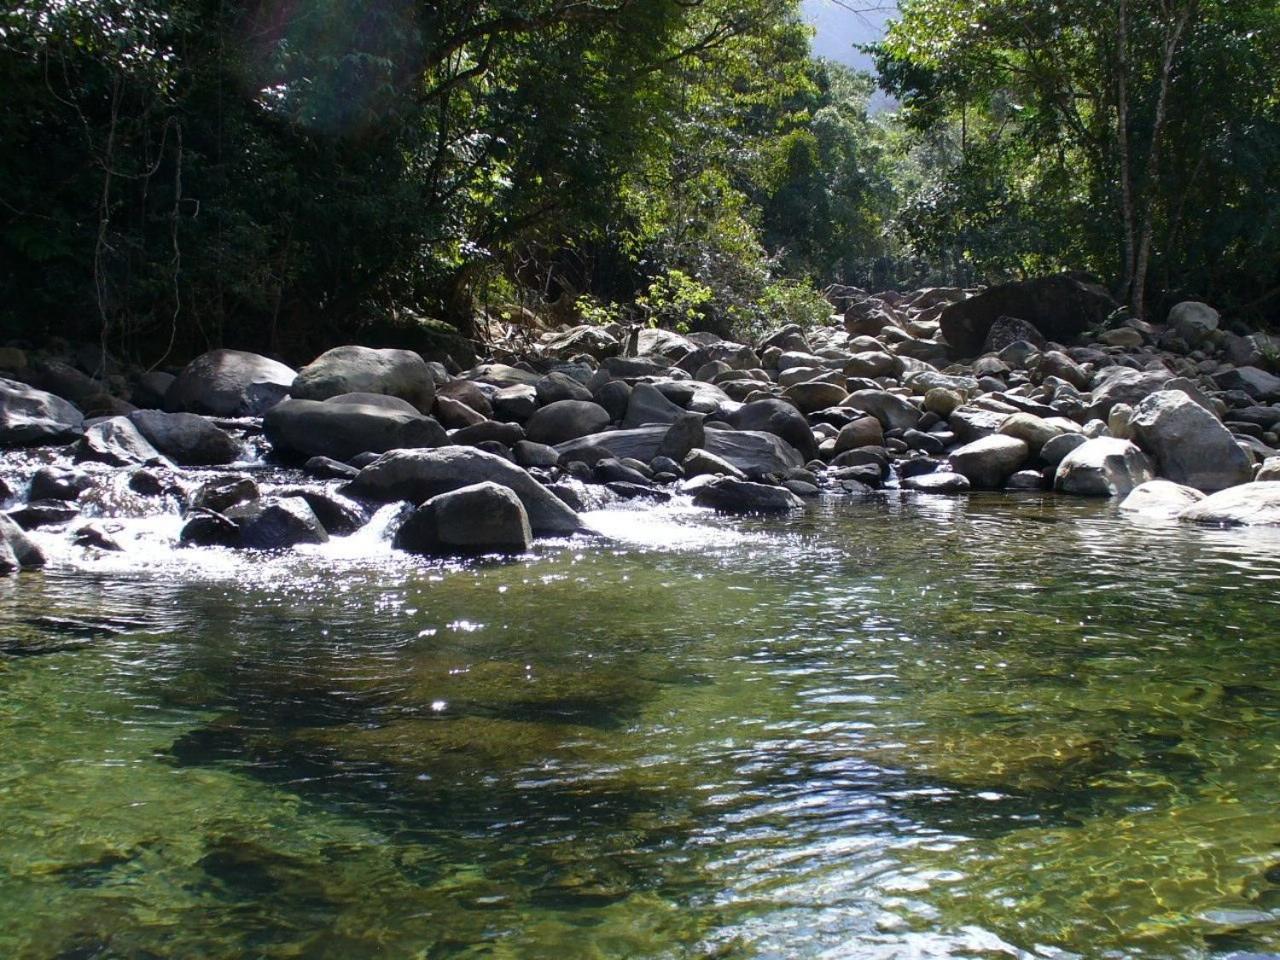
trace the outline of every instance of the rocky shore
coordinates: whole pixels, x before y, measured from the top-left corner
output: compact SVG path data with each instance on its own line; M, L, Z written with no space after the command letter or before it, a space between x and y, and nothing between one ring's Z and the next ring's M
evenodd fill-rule
M383 505L400 504L391 532L396 548L426 554L520 553L538 537L575 534L583 507L625 500L664 501L680 495L717 512L786 514L818 495L865 497L891 487L916 495L953 495L986 490L1119 498L1121 511L1203 524L1280 524L1280 340L1225 331L1214 308L1194 301L1176 305L1163 324L1115 319L1115 305L1101 288L1066 275L972 291L939 287L906 294L831 288L832 322L816 330L784 325L753 345L661 329L579 326L548 331L521 351L497 355L466 370L404 350L339 346L300 369L235 349L207 352L176 373L129 373L91 347L54 354L0 349L0 571L37 567L45 561L28 530L58 530L83 550L115 550L113 520L169 510L182 513L181 545L277 550L354 533Z

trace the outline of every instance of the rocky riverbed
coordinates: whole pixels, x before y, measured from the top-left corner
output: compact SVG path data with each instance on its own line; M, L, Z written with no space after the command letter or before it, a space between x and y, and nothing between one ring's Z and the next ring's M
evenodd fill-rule
M586 533L582 511L624 501L663 502L679 497L714 512L787 514L818 496L869 498L890 487L918 496L950 496L984 490L1117 498L1124 513L1214 525L1280 524L1280 385L1275 338L1227 332L1211 305L1179 303L1162 324L1111 320L1115 306L1100 288L1063 275L979 291L937 288L902 294L831 288L832 321L814 330L785 325L752 345L659 329L580 326L549 331L517 355L493 356L469 369L404 350L344 346L328 351L298 370L254 353L215 349L173 373L129 372L91 348L54 353L0 347L0 570L11 572L44 564L43 538L92 554L119 551L126 522L162 515L181 519L167 535L174 546L278 550L376 531L402 550L427 555L519 554L538 539Z

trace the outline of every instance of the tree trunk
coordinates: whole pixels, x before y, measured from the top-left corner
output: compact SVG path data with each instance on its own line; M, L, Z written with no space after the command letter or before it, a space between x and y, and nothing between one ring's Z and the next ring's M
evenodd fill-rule
M1128 33L1127 12L1128 0L1119 0L1117 35L1116 41L1117 45L1116 81L1117 85L1117 129L1120 158L1124 241L1124 266L1122 276L1123 299L1127 302L1134 288L1134 276L1137 228L1132 173L1132 163L1129 124L1128 79Z

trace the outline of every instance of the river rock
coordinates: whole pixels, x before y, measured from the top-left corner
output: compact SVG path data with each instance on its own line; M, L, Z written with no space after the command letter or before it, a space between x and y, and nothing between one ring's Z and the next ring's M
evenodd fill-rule
M544 353L551 357L566 360L578 355L587 355L600 359L617 354L621 348L618 338L606 330L599 327L584 324L560 331L554 331L544 335L540 344Z
M803 413L810 413L826 408L842 404L849 391L842 385L816 379L802 382L789 387L784 392L784 396L789 400Z
M1250 481L1253 475L1251 462L1223 423L1184 393L1173 389L1150 394L1135 409L1131 424L1137 442L1157 459L1159 475L1165 479L1206 492L1213 492Z
M25 530L29 530L66 523L77 518L81 511L79 506L64 500L32 500L21 507L9 512L9 517Z
M483 420L473 425L456 431L450 437L451 442L455 444L482 447L488 444L496 443L508 448L527 438L526 432L519 424L490 420Z
M1264 482L1280 481L1280 457L1272 456L1264 460L1254 478L1255 481Z
M168 465L168 460L148 442L130 420L121 416L96 421L88 427L76 448L75 459L79 462L91 461L104 463L114 466L153 464Z
M394 449L442 446L448 441L444 428L435 420L418 413L364 403L348 403L339 397L324 402L300 399L286 400L270 410L264 419L264 433L278 452L307 458L322 456L345 461L362 452L368 451L379 453Z
M521 500L512 490L496 483L485 481L434 496L417 508L397 531L393 543L397 549L425 555L443 554L523 553L532 547L532 534L529 520Z
M75 406L59 397L19 382L0 378L0 445L6 446L66 443L80 436L83 426L83 415Z
M1127 496L1136 486L1155 478L1151 463L1138 447L1131 442L1113 438L1101 437L1088 440L1074 449L1059 463L1055 476L1054 487L1061 492L1087 496Z
M295 496L270 496L232 508L226 516L239 525L239 546L249 549L267 550L288 548L302 544L317 544L327 542L330 536L305 499Z
M1207 497L1178 515L1180 521L1219 526L1264 525L1280 525L1280 482L1253 482L1224 490Z
M1176 304L1170 311L1168 318L1168 327L1175 335L1193 347L1201 343L1219 327L1220 315L1213 307L1201 302L1187 301Z
M1028 321L1047 339L1065 343L1093 327L1100 326L1118 306L1105 289L1064 274L1009 283L993 287L969 299L948 305L940 315L941 332L956 356L971 357L980 353L991 328L1000 317L1008 316Z
M286 498L299 497L307 503L327 533L333 536L347 536L359 530L368 520L367 512L361 505L347 497L320 486L300 486L296 487L283 487L273 490L272 496Z
M1019 439L1027 445L1032 455L1038 455L1045 445L1055 437L1069 431L1065 426L1028 413L1018 413L1009 416L998 429L997 434Z
M42 552L20 527L17 523L6 515L0 513L0 573L11 573L19 570L36 568L45 565L45 558Z
M802 466L806 461L795 448L777 436L759 431L716 429L708 427L705 432L705 449L729 462L748 476L784 475L792 469ZM660 425L599 433L557 445L563 463L587 458L591 450L601 449L618 458L630 457L647 463L657 455L669 427Z
M1025 343L1039 350L1043 350L1046 345L1045 337L1033 323L1012 316L1002 315L993 321L982 344L981 354L1000 353L1017 342Z
M235 505L255 500L259 497L259 489L257 483L248 475L232 475L211 480L202 485L192 497L192 507L222 514Z
M970 405L966 405L955 409L948 418L948 425L962 443L968 443L997 434L1000 428L1011 415L1011 409L999 410L992 410Z
M323 480L328 479L350 480L358 474L358 469L348 464L323 456L315 456L307 460L303 466L303 470L310 476Z
M1040 451L1040 459L1049 466L1056 467L1070 453L1077 448L1087 442L1087 438L1081 433L1063 433L1047 441Z
M1168 370L1136 370L1125 367L1111 367L1103 370L1094 379L1090 417L1105 421L1116 404L1123 403L1135 407L1150 394L1163 390L1172 376Z
M512 489L524 505L532 530L537 534L554 535L575 533L580 527L577 515L522 468L502 457L473 448L463 447L446 447L437 449L393 450L363 469L347 488L349 494L381 501L404 500L421 503L434 496L473 484L490 481Z
M263 356L241 351L221 349L202 354L185 367L170 386L164 397L164 409L171 412L188 412L227 417L257 417L288 396L297 374L293 369Z
M680 467L685 477L690 478L707 475L718 476L729 476L742 480L747 479L745 474L727 461L703 449L692 449L682 460Z
M526 431L528 439L540 444L553 445L596 433L607 427L611 419L609 412L602 406L589 400L566 399L553 402L537 410L527 422Z
M373 348L355 345L345 345L328 350L299 371L291 386L290 392L294 399L320 401L350 393L365 393L386 395L400 398L413 405L421 414L431 411L435 396L435 385L431 370L419 354L409 350Z
M705 442L704 416L696 413L685 413L670 425L659 446L657 455L653 459L666 458L678 464L693 449L702 447Z
M948 471L941 471L915 475L902 479L899 484L901 489L925 493L944 494L951 494L967 492L971 489L970 479L959 473Z
M1120 505L1120 511L1152 518L1172 519L1176 518L1189 508L1204 499L1205 495L1196 489L1166 480L1157 479L1141 484L1132 490Z
M803 502L796 494L784 488L746 481L727 476L701 476L687 483L684 489L692 494L693 501L696 505L711 508L721 512L739 514L765 513L770 514L786 513L803 507Z
M882 390L865 389L854 391L844 400L843 405L869 414L876 417L886 430L898 429L904 430L917 426L922 412L909 400L901 396Z
M627 410L622 422L623 428L632 428L655 424L671 424L685 414L685 409L670 401L656 386L640 382L633 387L628 402Z
M1258 400L1269 401L1280 400L1280 378L1254 366L1246 366L1226 370L1214 375L1213 380L1221 390L1239 390Z
M538 402L543 406L565 400L592 401L591 391L582 383L565 373L559 371L555 371L536 380L535 388Z
M193 510L186 519L179 537L179 546L209 546L232 547L240 544L240 529L237 523L220 512L202 508Z
M797 451L807 461L818 456L818 446L807 419L795 406L780 399L771 398L746 403L729 415L729 421L736 429L769 433L782 439Z
M950 464L953 471L966 477L973 487L980 489L998 489L1004 485L1005 481L1025 463L1029 455L1028 443L1011 436L995 435L966 444L953 452L950 457Z
M92 476L82 470L58 468L47 466L39 469L32 476L28 490L28 500L56 500L75 501L82 492L91 488L94 483Z
M130 413L128 419L155 448L174 462L183 466L221 465L233 462L241 456L240 444L227 432L200 415L187 413L168 413L157 410L140 410Z
M855 420L841 427L834 444L833 453L837 455L859 448L873 446L878 447L884 444L884 430L879 420L872 416L866 416Z

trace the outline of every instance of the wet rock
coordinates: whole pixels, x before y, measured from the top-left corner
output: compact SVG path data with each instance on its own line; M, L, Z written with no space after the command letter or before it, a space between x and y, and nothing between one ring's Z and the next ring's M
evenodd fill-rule
M1138 447L1129 441L1101 437L1088 440L1073 450L1059 463L1055 475L1055 489L1061 492L1087 496L1126 496L1137 486L1155 478L1151 463Z
M1253 482L1224 490L1207 497L1178 515L1180 521L1217 526L1227 526L1280 525L1280 482Z
M226 516L238 524L240 534L238 546L249 549L267 550L282 549L304 544L317 544L327 542L330 536L305 499L301 497L269 496L258 500L231 508Z
M949 458L952 471L965 476L973 487L980 489L1000 489L1007 479L1025 463L1029 455L1028 443L1011 436L995 435L965 445L954 451Z
M82 548L103 550L109 552L123 552L124 548L98 523L88 523L73 531L71 535L72 543Z
M1120 510L1126 513L1155 518L1174 519L1192 506L1204 499L1205 495L1196 489L1166 480L1153 480L1142 484L1133 489L1120 505Z
M739 430L769 433L782 439L797 451L806 461L815 458L818 453L817 444L808 422L803 414L791 404L779 399L764 399L745 404L732 413L729 418L731 424Z
M226 431L221 429L202 416L188 413L167 413L156 410L139 410L130 414L128 419L154 448L177 464L188 466L220 465L233 462L241 456L241 445Z
M1045 489L1048 485L1045 475L1036 470L1020 470L1011 475L1006 482L1004 489L1011 492L1022 492L1039 491Z
M75 519L80 515L81 509L74 504L63 500L34 500L9 513L9 517L26 531L42 527L59 525Z
M20 527L17 523L6 515L0 513L0 573L11 573L20 570L40 567L45 564L45 558L42 552Z
M353 500L322 487L283 487L273 491L272 496L286 498L299 497L307 503L328 534L335 536L347 536L359 530L368 520L366 510Z
M285 365L253 353L222 349L201 355L183 369L166 392L164 406L166 411L199 413L227 417L257 417L288 396L297 373Z
M519 497L510 489L496 483L485 481L434 496L417 508L398 530L393 542L397 549L426 555L443 554L523 553L532 546L532 534L529 519Z
M1047 339L1064 343L1094 327L1100 326L1118 306L1104 288L1063 275L1009 283L994 287L972 298L947 306L940 315L941 332L957 356L971 357L981 353L988 333L999 318L1006 316L1028 321Z
M1218 419L1182 392L1170 390L1152 393L1136 407L1131 424L1137 442L1155 457L1161 478L1206 492L1212 492L1250 481L1253 473L1251 462L1226 428Z
M611 421L610 413L602 406L590 400L566 399L553 402L537 410L527 422L526 431L528 439L536 443L554 445L602 431Z
M83 426L83 415L75 406L57 396L15 381L0 378L0 445L9 446L66 443L80 436Z
M168 471L149 468L136 468L128 474L128 489L144 497L152 497L173 496L180 499L184 496L184 490L175 475Z
M234 475L209 481L199 488L192 499L193 508L222 513L237 504L257 499L259 495L259 487L251 477L240 475Z
M708 507L721 512L739 514L765 513L770 514L786 513L803 507L803 501L795 494L785 488L750 482L727 476L701 476L685 484L685 491L692 493L693 502L699 506Z
M350 494L382 501L402 499L422 503L434 496L473 484L490 481L512 489L521 500L533 531L538 534L557 535L576 532L580 526L576 513L543 487L525 470L503 458L474 448L447 447L436 449L396 450L384 455L362 470L346 489Z
M56 500L75 501L81 493L93 486L93 477L84 471L73 469L62 469L54 467L42 467L32 476L28 490L28 499L33 501L44 500Z
M379 349L347 344L327 351L300 370L291 384L290 393L295 399L321 401L349 393L366 393L392 396L405 400L422 413L430 412L435 398L435 383L430 369L422 357L413 351L393 349Z
M593 394L594 400L609 412L611 422L620 422L625 416L629 405L632 389L630 385L620 380L609 380L599 386Z
M240 543L240 529L237 523L222 513L211 510L197 509L189 515L180 533L179 542L181 546L211 546L234 547Z
M347 464L328 457L319 456L308 459L302 468L309 475L321 479L335 479L348 480L354 478L358 473L358 469Z
M114 466L124 466L150 464L166 464L167 460L139 431L130 420L124 417L113 417L91 423L76 447L75 458L77 462L91 461L105 463Z
M685 477L690 478L707 475L716 476L729 476L737 479L746 480L746 475L737 468L727 461L703 449L692 449L682 460L680 467Z
M380 453L392 449L441 446L449 440L438 421L420 414L363 403L349 403L336 398L325 402L300 399L286 400L274 407L264 418L264 432L278 452L305 457L324 456L344 462L365 451Z
M510 447L526 438L525 429L518 424L489 420L485 420L471 426L455 431L450 438L451 443L485 448L495 443L506 447Z
M616 458L606 458L597 462L593 469L593 478L600 483L612 483L617 482L633 484L647 487L651 485L650 478L640 471Z
M900 481L901 489L925 493L946 494L962 493L971 490L970 480L965 476L959 473L948 471L927 473L906 477Z

